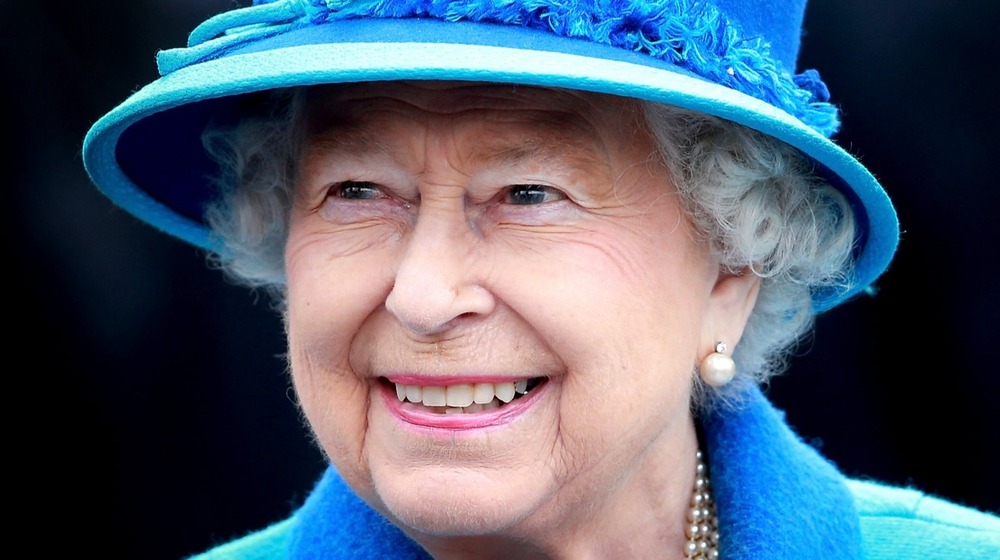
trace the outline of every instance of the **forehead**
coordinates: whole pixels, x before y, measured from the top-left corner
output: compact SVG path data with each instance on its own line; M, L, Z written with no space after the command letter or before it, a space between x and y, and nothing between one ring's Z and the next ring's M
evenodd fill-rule
M479 110L486 111L551 111L568 115L575 114L585 117L595 117L604 112L618 112L635 102L626 98L587 92L530 86L468 82L418 81L395 81L328 85L311 87L307 98L311 116L318 118L331 112L343 114L394 103L406 104L429 113L447 115Z
M506 152L513 158L521 151L563 152L590 151L609 152L621 147L649 149L645 135L635 133L644 129L638 102L624 98L587 92L515 85L463 82L374 82L354 84L339 84L313 87L305 93L304 127L307 138L316 141L333 140L339 149L385 150L393 137L379 133L403 124L423 125L446 123L475 134L475 143L495 154Z
M361 120L381 112L410 112L444 116L487 115L497 118L508 115L514 120L529 121L533 118L549 121L588 121L595 125L621 124L622 113L635 113L639 107L634 100L595 93L517 85L464 82L370 82L355 84L337 84L313 87L306 93L306 114L312 131L322 126Z

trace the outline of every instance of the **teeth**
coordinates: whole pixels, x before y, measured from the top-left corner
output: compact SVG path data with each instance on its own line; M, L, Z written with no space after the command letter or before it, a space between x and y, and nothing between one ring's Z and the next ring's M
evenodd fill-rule
M473 404L474 396L474 390L473 385L469 384L456 385L448 386L446 390L446 398L448 407L466 407Z
M412 402L422 402L422 391L420 386L407 385L405 387L406 399ZM398 388L397 393L398 395Z
M445 386L426 386L395 384L398 400L422 404L428 407L439 407L445 413L475 412L497 408L502 403L507 403L513 400L516 394L523 394L527 392L528 379L513 382L461 384Z
M515 383L496 383L495 386L496 395L499 400L505 403L511 402L515 395Z
M422 395L422 401L425 406L447 406L446 387L442 386L426 386L421 389Z
M485 404L491 402L495 396L495 388L493 383L477 383L474 387L474 402L480 404Z

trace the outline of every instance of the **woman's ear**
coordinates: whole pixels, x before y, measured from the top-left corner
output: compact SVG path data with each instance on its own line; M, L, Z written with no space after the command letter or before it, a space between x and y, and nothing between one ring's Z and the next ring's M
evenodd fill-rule
M701 350L704 355L713 352L717 343L722 342L726 344L731 352L736 346L742 336L747 321L755 305L760 286L761 278L748 267L736 274L721 272L711 293L701 336Z

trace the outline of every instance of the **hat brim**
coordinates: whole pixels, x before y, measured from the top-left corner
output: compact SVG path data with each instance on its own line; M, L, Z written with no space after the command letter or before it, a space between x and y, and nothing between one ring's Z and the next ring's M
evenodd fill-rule
M709 82L662 61L619 49L508 26L416 20L348 20L299 29L230 49L222 56L180 68L138 91L96 123L87 134L83 152L84 164L96 185L116 204L162 231L207 250L220 251L201 218L202 207L212 196L209 179L214 167L201 147L200 135L208 121L235 111L239 95L282 87L351 82L399 80L456 80L510 83L581 90L659 102L718 116L763 132L799 149L817 163L819 171L849 198L858 222L857 256L851 290L814 294L814 308L824 311L864 290L886 269L897 247L899 231L895 210L878 180L855 158L831 140L780 109L738 91Z

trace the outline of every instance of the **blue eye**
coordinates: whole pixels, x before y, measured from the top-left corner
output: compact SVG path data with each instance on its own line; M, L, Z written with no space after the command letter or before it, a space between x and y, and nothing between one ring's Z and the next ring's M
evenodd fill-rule
M512 185L508 190L506 196L506 202L515 205L535 205L558 200L564 199L565 195L556 189L541 185L524 184L526 185Z
M338 184L334 190L335 194L341 198L345 199L360 200L366 200L375 199L381 197L383 193L379 187L373 183L361 181L346 181Z

